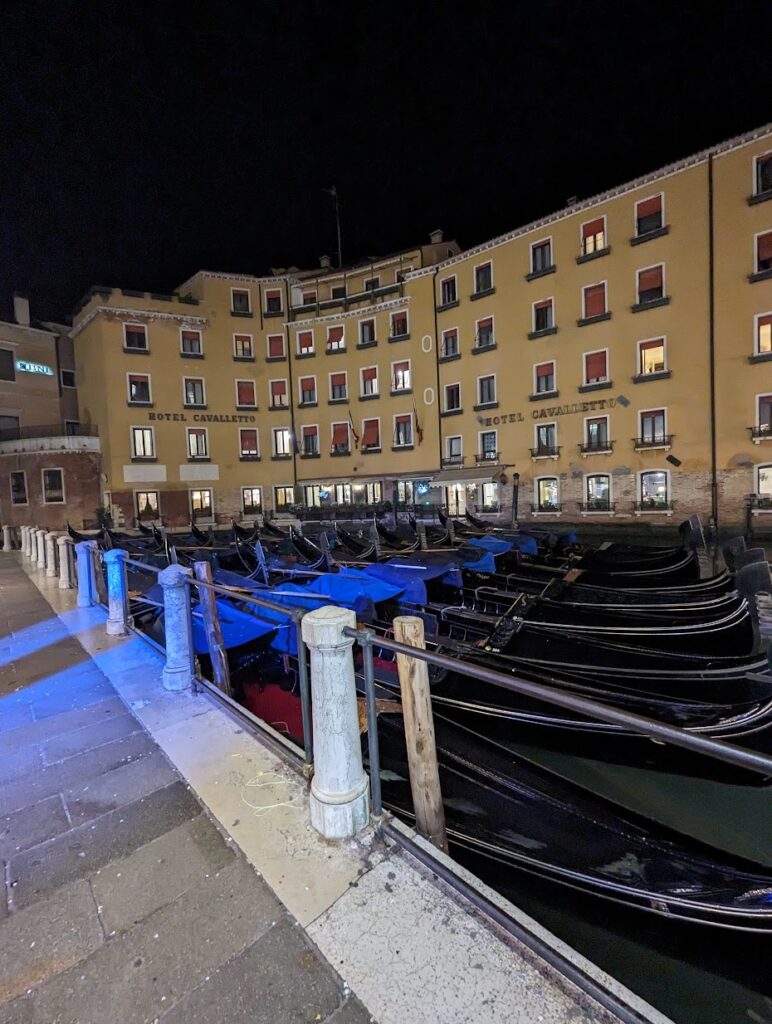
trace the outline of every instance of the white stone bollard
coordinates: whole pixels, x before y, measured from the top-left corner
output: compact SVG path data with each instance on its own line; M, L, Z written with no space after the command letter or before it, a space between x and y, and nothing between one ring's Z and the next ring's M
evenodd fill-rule
M310 797L310 816L313 827L328 839L350 838L367 825L369 817L368 779L363 769L352 649L353 640L343 636L343 627L356 627L356 617L353 610L327 606L310 612L303 617L301 626L302 636L310 650L314 748L314 769Z
M44 540L45 544L46 572L46 577L51 578L56 577L56 547L57 533L50 532L45 534Z
M96 541L83 541L75 545L77 560L78 597L77 602L79 607L89 607L97 603L96 594L96 584L94 576L93 552L97 546Z
M191 569L174 564L159 572L158 581L163 588L164 600L164 617L166 661L162 676L164 689L174 691L188 690L194 683L191 607L189 585L184 581L193 574Z
M36 530L36 564L39 569L45 569L45 536L47 531L40 529Z
M20 541L22 556L26 557L28 553L28 537L29 527L23 524L20 529L21 541Z
M13 550L13 528L9 525L3 525L2 529L3 531L3 550L6 552Z
M125 566L126 552L120 549L112 549L104 553L104 560L107 570L108 616L106 624L106 631L109 636L125 636L128 632L127 612L128 606L128 593Z
M60 535L57 539L57 543L59 559L59 589L71 589L73 585L71 570L71 559L73 547L73 539L66 535Z

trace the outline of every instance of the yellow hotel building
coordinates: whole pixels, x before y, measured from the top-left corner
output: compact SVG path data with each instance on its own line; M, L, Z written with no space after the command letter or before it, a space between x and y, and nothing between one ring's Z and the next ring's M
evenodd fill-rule
M220 523L301 506L344 509L385 503L434 504L526 521L661 523L696 512L726 528L772 512L772 129L769 125L464 251L435 231L426 245L344 269L283 270L266 277L200 271L168 297L115 288L93 288L74 315L73 330L81 421L99 427L104 500L119 523L146 515L179 526L195 517Z

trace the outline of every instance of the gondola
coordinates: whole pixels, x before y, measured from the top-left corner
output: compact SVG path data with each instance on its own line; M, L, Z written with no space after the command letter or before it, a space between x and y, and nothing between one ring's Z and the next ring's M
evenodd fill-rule
M66 529L69 536L76 543L95 540L98 542L102 540L104 532L103 528L97 531L88 534L77 531L70 525L69 520L66 523Z
M385 526L375 518L373 521L377 535L380 539L392 553L406 554L418 550L420 545L420 540L416 537L411 540L407 540Z
M772 872L649 821L557 775L438 715L435 720L441 788L450 843L497 862L509 870L515 869L634 908L689 922L757 932L772 932ZM402 723L396 715L380 715L378 726L384 804L401 818L413 820Z
M252 543L258 539L260 530L259 526L256 523L253 529L247 529L241 526L234 520L232 520L232 527L234 538L239 539L248 543Z

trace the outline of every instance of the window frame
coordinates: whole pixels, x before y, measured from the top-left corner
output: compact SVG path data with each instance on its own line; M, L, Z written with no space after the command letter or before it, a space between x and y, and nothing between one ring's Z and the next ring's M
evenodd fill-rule
M293 432L291 427L286 426L282 427L273 427L271 432L272 454L273 458L286 459L291 459L294 453ZM287 439L287 452L279 451L276 441L278 435L286 433Z
M275 511L283 511L293 507L295 503L294 485L273 485L273 506ZM279 503L278 498L278 492L285 492L285 498L288 491L291 495L291 500Z
M665 194L664 190L640 198L634 201L633 212L633 231L632 236L634 239L645 238L657 231L662 231L667 224L666 215ZM638 221L639 219L637 214L638 206L657 197L660 197L660 212L661 222L659 227L650 229L644 232L638 232Z
M492 258L473 265L472 275L473 277L473 296L490 294L495 288L493 270L493 263ZM487 267L490 269L490 282L486 288L478 288L478 272Z
M330 422L330 452L332 456L340 457L351 454L352 450L352 435L351 424L349 420L340 420ZM334 439L335 427L343 425L346 427L347 435L347 446L342 452L336 452Z
M406 359L400 359L391 361L390 366L390 389L391 395L399 395L411 392L413 388L413 379L412 360L408 358ZM407 371L408 382L407 386L397 387L395 372L395 367L407 363Z
M460 333L458 327L444 328L441 333L441 346L439 358L449 360L459 358L461 354L460 345ZM446 335L455 334L455 352L450 354L445 353L445 343Z
M452 412L459 412L463 410L462 395L462 383L460 382L445 383L443 386L443 412L447 413ZM448 391L454 388L458 388L458 405L451 407L448 403Z
M257 485L253 486L241 486L241 505L242 517L245 518L248 516L261 516L263 513L263 489L262 485ZM245 492L253 492L257 491L259 495L258 511L247 511L245 499Z
M155 426L146 424L135 425L129 425L131 461L148 462L157 460L157 452L155 432ZM138 455L136 451L134 431L148 431L151 438L152 454L148 455Z
M189 511L192 522L214 522L215 516L214 507L214 498L215 496L213 487L194 487L188 489L189 501ZM196 516L193 505L193 497L194 493L209 493L209 501L208 514Z
M12 508L17 508L29 506L29 491L26 470L9 470L9 490L10 504ZM14 500L13 477L20 476L23 478L25 501L19 502Z
M316 354L316 342L314 328L305 328L296 330L295 334L296 356L300 358L308 357ZM300 341L301 335L311 335L311 347L307 349L300 348Z
M317 423L304 423L300 425L300 436L298 440L299 456L301 458L317 457L321 455L320 432L320 425ZM308 452L306 450L305 441L306 435L305 430L313 428L314 433L307 436L312 436L316 438L316 443L315 450Z
M494 439L494 447L490 450L495 453L499 452L498 443L498 429L487 428L477 432L478 436L478 448L479 462L484 463L491 462L495 463L496 459L487 459L483 458L484 454L486 450L482 440L484 436L492 435ZM497 459L499 454L496 454Z
M298 378L298 396L299 400L298 405L299 408L311 408L318 405L318 382L316 374L305 374ZM313 381L313 393L314 397L312 401L305 402L302 397L306 392L303 388L303 381Z
M378 452L382 451L382 444L381 419L380 415L375 417L363 417L361 423L362 432L360 436L362 439L360 449L363 452ZM365 447L364 440L366 424L370 422L376 422L378 427L378 441L376 445L369 446Z
M288 378L270 378L268 382L269 400L269 411L285 411L289 409L289 382ZM277 404L274 400L274 394L272 385L276 383L285 383L284 393L285 402Z
M755 426L757 430L761 430L761 405L762 399L768 399L771 406L772 404L772 387L768 390L763 392L756 393L754 397L755 419ZM772 429L767 436L772 437Z
M183 408L188 409L206 409L207 405L206 392L206 380L204 377L183 375L182 379L183 401ZM188 402L187 387L188 382L196 383L200 383L201 387L201 402Z
M666 268L665 261L660 262L636 269L636 305L646 305L660 302L667 297ZM662 295L656 298L644 300L641 298L640 283L640 276L647 271L656 269L661 267L662 287Z
M233 354L233 359L241 361L255 361L255 352L254 335L247 332L233 332L232 336L233 342L232 348ZM237 339L249 339L249 343L250 355L239 355L237 351Z
M43 505L64 505L67 501L67 497L65 483L65 471L63 467L47 467L49 466L40 469L41 477L41 492ZM47 497L45 479L46 481L45 473L59 472L61 480L61 492L62 496L61 500L52 501Z
M193 462L200 462L209 461L211 457L211 453L209 441L209 429L205 426L198 425L194 427L186 427L186 446L187 460ZM204 436L205 454L193 454L191 450L190 440L191 436Z
M252 298L251 290L248 288L230 286L230 313L238 315L249 316L253 315ZM246 310L236 310L234 302L235 293L246 294L248 301Z
M127 405L134 407L150 407L153 403L151 373L139 373L126 371L126 383ZM131 398L131 377L145 377L148 390L148 401L139 401Z
M609 302L608 279L592 282L582 286L581 294L582 296L582 320L592 320L597 317L606 316L609 312ZM604 309L602 313L593 314L589 316L586 310L586 293L588 289L597 288L602 286L604 290Z
M498 404L497 373L493 372L478 376L476 379L477 405L481 407L492 407ZM483 399L482 390L482 382L486 380L493 380L493 398L486 400Z
M358 328L357 333L358 341L357 343L358 347L365 347L372 346L377 344L377 318L370 316L358 320L357 324ZM363 336L363 328L365 324L372 324L372 338L367 340Z
M276 362L286 360L287 356L287 341L284 333L274 333L270 334L266 334L266 361ZM282 344L282 352L280 356L275 356L271 355L271 349L270 344L272 339L276 339L280 337Z
M259 461L261 458L261 450L259 432L259 428L256 425L238 426L238 439L239 459L243 461ZM242 440L242 435L244 431L254 431L255 435L255 453L245 452Z
M582 378L583 386L591 386L595 384L610 382L612 380L610 372L610 349L606 347L597 349L590 350L582 354ZM596 380L590 380L587 373L587 357L603 353L605 357L605 366L606 374L602 379Z
M156 489L141 488L133 490L133 506L136 518L141 521L143 514L140 509L140 495L156 494L155 510L152 518L161 520L161 491Z
M610 472L593 471L583 474L583 501L585 514L613 514L613 477ZM590 509L589 480L596 477L605 477L608 482L608 497L606 509Z
M126 352L150 352L148 325L140 322L124 321L122 325L123 329L123 350ZM145 342L144 347L128 345L128 328L142 330Z
M463 460L463 434L458 434L454 435L449 435L445 437L445 450L447 459L456 459ZM454 455L451 451L451 442L457 440L459 443L459 451L457 455Z
M585 446L589 447L591 443L589 429L589 423L605 419L606 448L598 449L599 452L611 451L611 441L610 414L600 412L583 417L583 442Z
M328 402L348 402L350 398L349 382L348 375L348 369L340 370L328 371ZM345 379L344 390L344 394L336 397L333 391L332 377L343 375Z
M667 513L672 511L672 501L673 503L671 473L669 469L654 467L649 467L637 471L636 476L636 503L639 507L638 512L654 512ZM644 499L643 492L643 479L647 474L664 473L666 482L666 499L664 507L652 506L654 507L643 509L643 503Z
M263 313L269 317L283 314L284 310L283 297L284 299L284 290L280 287L278 288L272 287L262 289L263 307ZM269 305L270 301L274 298L274 293L278 294L279 305L277 309L271 309Z
M555 329L556 325L556 305L554 296L547 296L541 299L535 300L531 305L531 327L532 333L539 333ZM537 327L536 318L537 307L545 308L546 303L550 303L551 315L551 323L546 327Z
M550 269L556 265L555 260L553 236L549 235L530 243L529 248L529 274L536 275L546 274ZM545 267L537 268L534 261L534 250L545 245L549 245L549 262Z
M346 340L345 323L328 325L327 330L327 335L325 345L325 353L332 354L346 351ZM341 331L340 341L335 343L335 347L331 347L330 332L339 327Z
M670 435L668 424L668 410L667 406L662 405L644 409L638 409L638 438L644 441L645 437L643 430L643 415L663 413L663 428L662 435L663 439L661 443L654 440L652 447L658 446L663 447L667 447L667 440Z
M591 217L579 224L580 257L594 256L604 251L609 247L607 217L606 213L599 216ZM597 220L603 220L603 245L587 253L584 249L584 240L583 229L585 225L590 224Z
M180 355L187 358L204 358L203 335L203 331L199 329L181 326L179 330L180 338ZM194 333L198 335L198 341L199 347L198 352L193 353L184 351L184 333Z
M235 392L235 403L237 409L258 409L257 398L257 386L256 379L252 378L235 378L234 382ZM253 395L253 402L250 404L246 404L240 401L239 396L239 384L251 384Z
M458 286L457 273L452 274L440 279L440 308L447 308L458 303L459 299L458 294ZM444 285L453 281L453 298L449 299L445 299L443 293Z
M759 168L762 161L772 161L772 148L762 153L754 155L752 165L752 183L751 196L755 197L767 195L770 190L761 190L758 188L759 182Z
M380 382L379 367L376 363L371 365L365 366L359 368L359 380L360 388L359 397L362 398L370 399L379 397L380 391ZM366 392L364 373L367 370L375 370L375 377L373 381L374 385L374 390L370 392Z
M753 274L755 275L768 273L772 272L772 267L762 269L759 265L759 242L760 238L768 235L772 236L772 226L754 234L753 239Z
M643 339L638 339L636 343L636 376L645 379L656 377L659 373L669 373L669 368L667 342L666 334ZM655 341L661 341L663 345L663 349L664 369L660 371L654 371L647 373L643 371L643 360L642 362L643 345Z
M496 315L492 314L487 316L481 317L475 321L474 342L474 351L486 351L496 349L496 339L495 316ZM485 345L479 345L479 325L486 321L490 321L491 335L491 339L489 343Z
M559 514L562 510L562 498L559 474L545 474L534 477L534 514ZM540 495L540 484L544 481L555 481L556 487L557 502L556 505L542 507Z
M409 311L405 309L403 310L395 310L389 312L389 341L403 340L410 337L410 326ZM405 325L405 330L398 334L394 333L394 317L404 317Z
M557 359L552 358L533 364L532 375L533 373L533 395L547 395L552 394L558 391L557 370ZM543 391L538 391L538 379L537 368L541 366L550 365L552 365L553 386Z
M77 387L76 380L76 373L74 369L60 368L60 383L61 387L66 388L74 389ZM73 383L71 384L66 384L64 380L64 374L71 374Z
M413 413L395 413L392 417L392 430L393 448L402 450L414 447L415 443L415 425ZM397 443L397 420L404 421L408 418L410 425L410 441Z

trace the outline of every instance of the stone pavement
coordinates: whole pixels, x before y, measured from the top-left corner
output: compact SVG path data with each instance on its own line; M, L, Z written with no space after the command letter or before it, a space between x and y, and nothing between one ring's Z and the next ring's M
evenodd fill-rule
M236 845L222 835L186 783L112 685L22 570L15 558L0 558L0 855L5 873L0 912L0 1024L179 1024L183 1022L363 1024L372 1019Z

